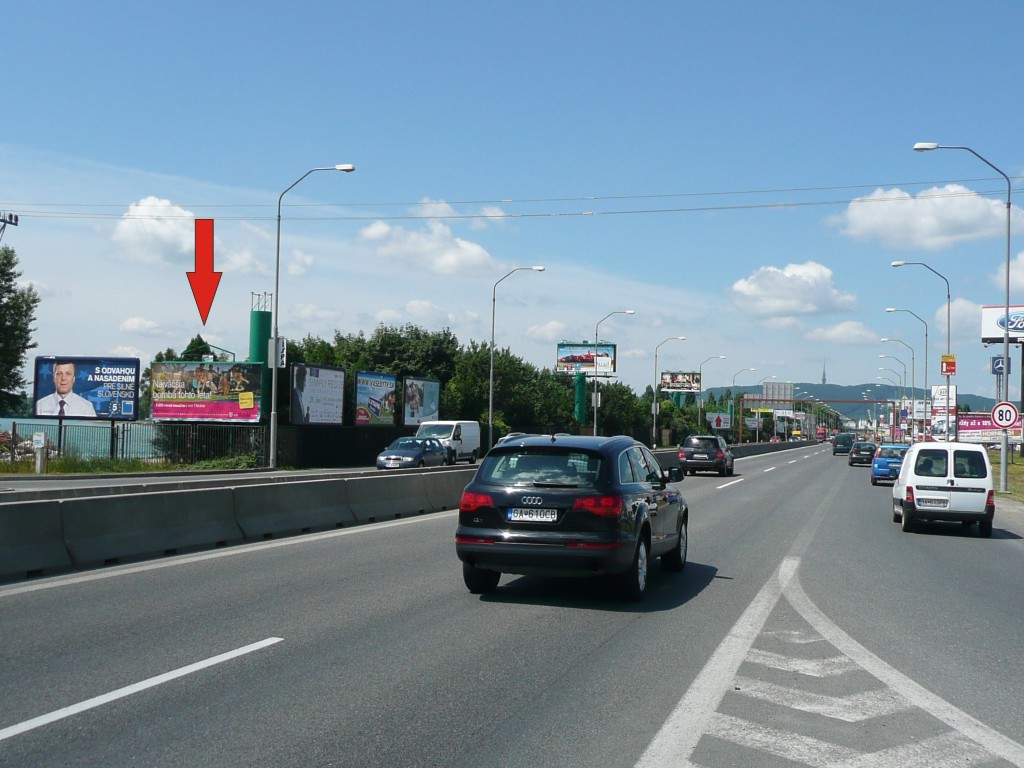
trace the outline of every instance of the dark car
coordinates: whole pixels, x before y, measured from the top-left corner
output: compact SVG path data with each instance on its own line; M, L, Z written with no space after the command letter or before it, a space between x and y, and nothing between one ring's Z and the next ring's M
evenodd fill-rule
M840 433L835 436L832 446L832 455L843 454L849 454L856 439L854 433Z
M682 571L687 557L688 508L679 490L670 483L682 481L682 473L675 467L663 470L649 448L629 437L539 436L496 446L485 456L473 480L466 486L461 499L455 551L462 562L465 585L473 594L491 593L497 588L502 573L547 576L582 576L613 574L627 599L641 600L648 586L648 559L659 556L665 570Z
M877 446L871 465L871 484L876 485L881 481L895 482L901 468L903 460L908 448L907 444L888 444L882 443Z
M377 456L376 465L378 469L409 468L444 465L448 464L448 455L442 443L435 438L413 437L402 437L395 440Z
M867 466L871 464L875 454L876 448L876 444L871 442L863 441L858 441L853 443L849 451L848 464L851 466L858 464Z
M678 456L679 467L686 473L694 474L698 471L714 471L723 476L734 474L734 456L725 440L721 437L716 435L693 435L686 438L679 449Z

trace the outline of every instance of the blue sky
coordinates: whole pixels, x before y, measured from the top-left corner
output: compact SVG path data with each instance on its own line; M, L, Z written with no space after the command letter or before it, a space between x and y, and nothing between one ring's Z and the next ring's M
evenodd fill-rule
M380 323L451 329L463 343L490 339L492 285L515 266L545 265L545 273L517 272L497 288L496 343L540 366L553 366L557 341L593 340L595 323L613 310L636 310L601 322L600 336L617 344L619 379L640 392L655 379L654 348L669 336L687 336L659 347L659 369L694 371L703 360L705 385L820 381L823 364L831 384L873 383L884 367L912 367L909 350L882 337L899 338L914 348L918 387L924 382L924 326L908 313L885 313L886 306L909 309L929 324L929 383L935 383L946 342L946 285L923 267L891 268L892 260L924 261L952 283L951 339L961 392L995 396L989 350L980 345L980 306L1004 303L1006 183L989 168L963 151L912 152L915 141L971 146L1014 179L1011 303L1024 303L1024 213L1020 43L1024 6L1018 2L558 3L264 3L88 4L43 1L5 9L5 70L0 137L0 209L21 215L3 237L42 296L34 354L129 355L147 359L168 346L180 350L195 334L246 357L252 293L273 292L277 196L310 168L353 162L356 173L313 173L283 199L280 333L291 338L370 332ZM215 219L217 269L225 272L207 324L202 326L185 274L194 265L194 217ZM1015 354L1012 396L1019 398L1019 355Z

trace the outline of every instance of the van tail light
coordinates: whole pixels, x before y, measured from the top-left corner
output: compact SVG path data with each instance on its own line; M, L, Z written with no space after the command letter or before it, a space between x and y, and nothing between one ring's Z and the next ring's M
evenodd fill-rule
M459 508L460 512L473 512L484 507L495 507L494 502L492 497L488 494L476 493L464 491L461 498Z
M604 496L587 496L578 498L574 501L572 509L585 511L598 516L617 516L621 514L624 506L624 498L620 495L608 495Z
M913 505L915 503L915 499L914 490L912 486L906 486L906 502L907 502Z
M994 490L989 490L987 495L986 506L990 506L994 507L995 503Z

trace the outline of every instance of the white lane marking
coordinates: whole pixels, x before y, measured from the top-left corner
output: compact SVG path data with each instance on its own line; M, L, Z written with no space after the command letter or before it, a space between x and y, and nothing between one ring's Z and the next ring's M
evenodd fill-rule
M773 630L765 633L766 636L782 638L786 643L801 644L807 644L811 643L824 642L824 638L815 633L798 630Z
M913 707L911 703L890 689L878 689L842 696L819 694L741 676L737 676L733 681L737 694L778 704L790 708L852 723L895 713Z
M796 462L799 460L791 460L787 463L790 464L798 463Z
M822 659L805 659L787 656L754 648L749 653L745 661L784 671L795 672L803 675L821 678L834 676L859 669L853 661L845 656L838 656Z
M173 558L132 566L115 566L98 571L70 576L58 576L39 582L9 587L0 587L0 599L15 595L93 581L113 578L148 571L180 566L208 560L237 556L283 547L299 545L328 538L369 533L386 528L446 519L458 515L458 510L454 509L398 520L354 525L343 529L301 535L273 541L237 545L231 548Z
M784 592L786 599L799 614L831 644L883 683L921 709L927 712L992 753L1009 761L1017 766L1024 766L1024 746L1005 736L959 709L893 668L858 643L837 626L814 605L800 587L798 578L794 577L788 584Z
M0 730L0 741L97 707L204 669L281 642L283 638L272 637L148 679L55 711Z
M774 470L778 467L773 466L763 470L764 473L766 473Z
M645 768L674 765L688 765L688 760L723 698L726 690L789 581L794 575L799 564L799 557L786 557L728 633L635 765Z
M738 483L743 482L743 478L739 478L716 487L716 489L722 489Z
M875 752L866 754L837 763L831 768L891 768L896 765L902 768L966 768L991 761L993 756L973 742L964 740L960 735L954 732L949 732L918 742L901 745Z

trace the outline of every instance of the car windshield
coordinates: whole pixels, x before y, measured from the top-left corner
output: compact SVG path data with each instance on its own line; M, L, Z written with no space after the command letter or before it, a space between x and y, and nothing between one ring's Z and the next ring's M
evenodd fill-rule
M481 464L477 480L482 482L505 485L525 485L545 487L594 488L603 463L601 456L578 451L554 450L499 453L488 455Z
M394 440L388 447L389 450L418 450L424 445L424 441L413 437L405 437Z
M436 424L438 425L421 425L417 433L417 437L434 437L438 438L450 436L453 428L451 425Z

